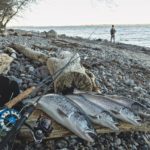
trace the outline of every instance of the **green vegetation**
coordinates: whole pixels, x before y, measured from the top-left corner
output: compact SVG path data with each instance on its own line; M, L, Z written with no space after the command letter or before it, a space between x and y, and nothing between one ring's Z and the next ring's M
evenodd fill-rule
M0 0L0 32L6 31L5 30L6 26L11 19L15 16L29 4L37 0Z

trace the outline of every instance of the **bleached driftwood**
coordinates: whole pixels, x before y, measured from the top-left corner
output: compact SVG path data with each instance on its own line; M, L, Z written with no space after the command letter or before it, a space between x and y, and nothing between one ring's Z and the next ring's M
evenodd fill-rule
M137 131L141 131L148 132L150 131L150 122L149 123L148 121L144 123L140 126L134 126L130 124L124 122L120 122L119 128L119 132ZM49 136L48 139L52 139L64 137L69 135L73 135L73 133L68 130L60 125L61 124L56 123L53 119L52 122L52 124L53 128L54 128L52 132ZM28 122L30 125L34 124L34 123L37 119L40 116L38 115L42 115L48 117L48 116L39 110L35 110L28 120ZM98 134L99 133L106 133L115 132L111 130L111 129L103 127L96 125L94 126ZM24 137L28 137L29 140L29 136L30 137L31 137L31 135L29 129L28 130L26 126L22 127L21 134ZM33 138L30 138L31 140Z
M38 48L38 49L51 51L54 49L49 47L37 45L33 44L32 48L34 49Z
M74 54L68 51L63 51L58 54L57 53L57 57L49 57L41 52L38 52L24 46L17 44L13 44L9 47L15 48L14 49L23 54L27 57L31 59L33 59L39 61L43 63L46 63L49 71L53 78L54 77L59 74L57 73L56 75L56 72L62 68L69 62L71 62L63 71L54 82L54 88L55 92L62 92L67 89L74 88L76 88L80 90L89 91L99 91L98 87L96 85L95 80L95 76L90 71L85 69L81 64L80 61L80 57L78 53Z
M10 68L10 64L11 64L13 60L14 59L6 54L2 53L1 55L0 53L0 74L7 74L7 72L8 72Z
M54 75L56 71L57 72L62 68L70 61L69 67L68 65L65 69L64 69L62 74L60 74L56 80L55 79L54 86L55 92L62 91L66 88L70 88L74 86L75 87L78 89L88 91L92 91L93 89L97 89L95 88L96 86L95 81L95 77L91 72L86 70L82 65L81 66L80 60L81 62L80 57L78 53L74 54L70 52L66 51L62 51L64 52L60 52L56 59L56 57L52 57L48 59L47 64L49 70L51 75Z
M10 47L23 54L27 57L31 59L39 61L43 63L47 63L46 62L48 58L48 56L40 52L36 51L33 50L22 45L17 44L13 43L10 45Z
M9 53L9 54L16 53L16 51L14 49L9 47L5 47L4 52Z
M52 43L56 45L61 47L65 47L66 48L67 47L72 48L77 47L81 47L83 46L78 43L76 43L64 40L57 39L57 40L50 41L52 42Z

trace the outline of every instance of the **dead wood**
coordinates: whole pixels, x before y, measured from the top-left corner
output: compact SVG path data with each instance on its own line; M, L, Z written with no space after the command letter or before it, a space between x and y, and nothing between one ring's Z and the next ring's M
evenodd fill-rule
M40 52L36 51L33 50L22 45L17 44L13 43L10 45L10 47L23 54L27 57L31 59L39 61L43 63L47 63L46 62L48 58L48 56Z
M80 61L81 61L79 54L77 52L75 55L71 52L67 51L63 51L58 54L57 53L57 57L49 57L41 52L35 51L31 49L21 45L17 44L13 44L9 46L13 48L17 51L23 54L27 57L31 59L39 61L43 63L46 63L49 71L52 77L55 78L58 74L55 73L65 67L61 73L54 82L54 90L56 93L66 91L73 88L76 88L80 90L89 91L94 91L99 92L99 88L97 87L95 81L95 77L93 73L88 70L87 70L82 66ZM69 63L70 64L66 66L67 63Z
M0 53L0 74L7 74L7 72L8 72L10 68L10 64L11 64L13 60L14 59L6 54L2 53L1 55Z
M148 121L144 123L140 126L134 126L130 124L124 122L120 122L119 129L120 132L137 131L141 131L146 132L150 131L150 121L149 123ZM53 128L54 128L52 132L47 139L52 139L61 138L66 136L73 135L73 133L69 131L69 130L57 123L53 120L51 121L53 121L52 125L53 123ZM35 122L39 115L43 115L48 117L48 116L39 110L35 110L28 120L28 123L32 125ZM115 132L111 130L111 129L96 125L94 126L98 134L99 133L108 133ZM21 135L29 139L32 139L30 134L29 129L28 129L24 126L21 131Z
M5 106L8 106L6 107L11 108L21 101L27 97L32 93L35 88L36 87L33 87L29 88L14 98L10 101L5 104Z
M60 47L67 47L72 48L77 47L81 47L83 46L77 43L75 43L68 41L70 42L63 40L58 39L56 40L52 40L52 43L55 44Z
M49 47L37 45L33 44L32 47L32 49L36 50L35 49L37 48L42 50L46 50L51 51L54 49Z
M73 62L71 62L69 66L68 66L63 70L62 74L60 74L54 82L54 88L55 92L62 92L65 90L73 88L76 88L80 90L90 91L94 91L93 90L98 92L98 89L95 83L95 77L91 72L87 70L81 65L80 60L81 62L80 57L78 53L77 52L73 58L73 56L74 54L70 52L66 51L63 51L62 53L61 51L57 58L56 57L52 57L48 59L47 63L48 69L49 70L51 75L54 76L56 72L62 68L71 60ZM71 59L72 57L72 60Z

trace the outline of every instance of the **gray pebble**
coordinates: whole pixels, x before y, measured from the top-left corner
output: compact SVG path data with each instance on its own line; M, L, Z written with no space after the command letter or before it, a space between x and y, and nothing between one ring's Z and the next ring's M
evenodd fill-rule
M126 85L130 86L134 86L135 84L134 85L134 80L130 79L128 79L124 81Z
M34 70L35 70L33 66L30 66L29 68L29 72L34 72Z
M12 58L17 59L17 57L16 53L12 53L11 56Z
M67 148L68 146L68 145L67 141L63 140L59 140L58 142L57 140L56 146L61 149Z
M115 142L116 142L116 145L120 145L121 143L121 139L117 138Z

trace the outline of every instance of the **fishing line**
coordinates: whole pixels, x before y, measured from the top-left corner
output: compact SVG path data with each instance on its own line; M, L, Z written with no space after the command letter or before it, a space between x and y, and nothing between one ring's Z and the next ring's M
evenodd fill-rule
M39 83L38 87L34 90L33 91L31 95L34 95L36 91L37 92L41 87L46 87L52 85L55 80L60 76L67 67L77 59L81 57L80 56L75 58L74 58L79 50L78 50L75 52L74 53L70 59L65 65L65 66L55 72L52 77L49 76ZM34 106L36 105L43 95L42 95L34 102ZM90 39L90 38L93 34L98 28L97 26L94 31L89 35L88 39ZM19 114L28 106L26 105L20 110ZM51 81L50 85L44 85L47 84L49 82ZM73 51L75 51L75 48L73 48ZM45 92L46 92L49 90L47 89ZM6 125L8 126L10 122ZM0 131L1 133L3 130ZM62 51L62 48L61 49Z
M72 58L75 56L73 55L67 64L59 70L55 72L56 76L55 75L53 79L50 84L50 85L44 85L41 87L47 87L48 86L48 87L52 85L54 82L61 74L67 67L77 59L81 57L76 57L76 58L72 60ZM31 105L34 105L34 107L43 96L42 94L41 96ZM43 93L44 94L50 89L48 89ZM48 83L49 81L46 82L45 80L45 83ZM57 73L58 73L58 74L57 75Z
M53 79L49 76L46 78L41 82L40 81L40 85L33 91L31 95L34 95L40 88L45 86L46 88L45 84L51 81L50 85L46 85L49 86L55 81L58 76L60 76L63 71L72 63L77 59L80 57L78 57L74 58L76 54L76 52L70 59L65 66L58 70L54 73L54 78ZM35 105L40 100L43 95L39 97L34 104ZM27 106L26 104L19 112L19 115ZM5 125L7 126L12 122L9 122ZM0 132L1 133L5 130L3 129L1 129ZM45 92L46 92L49 90L47 89Z
M96 26L93 31L92 31L87 39L89 39L89 41L91 37L99 27L100 26Z
M69 61L65 64L65 66L55 72L53 76L55 76L53 78L50 76L47 77L41 81L35 90L33 90L32 95L35 91L36 93L38 89L39 90L41 87L45 86L45 84L51 81L51 85L56 79L65 69L66 68L77 59L80 57L76 57L77 58L73 59L74 58L76 54L75 52L74 55L73 54Z

